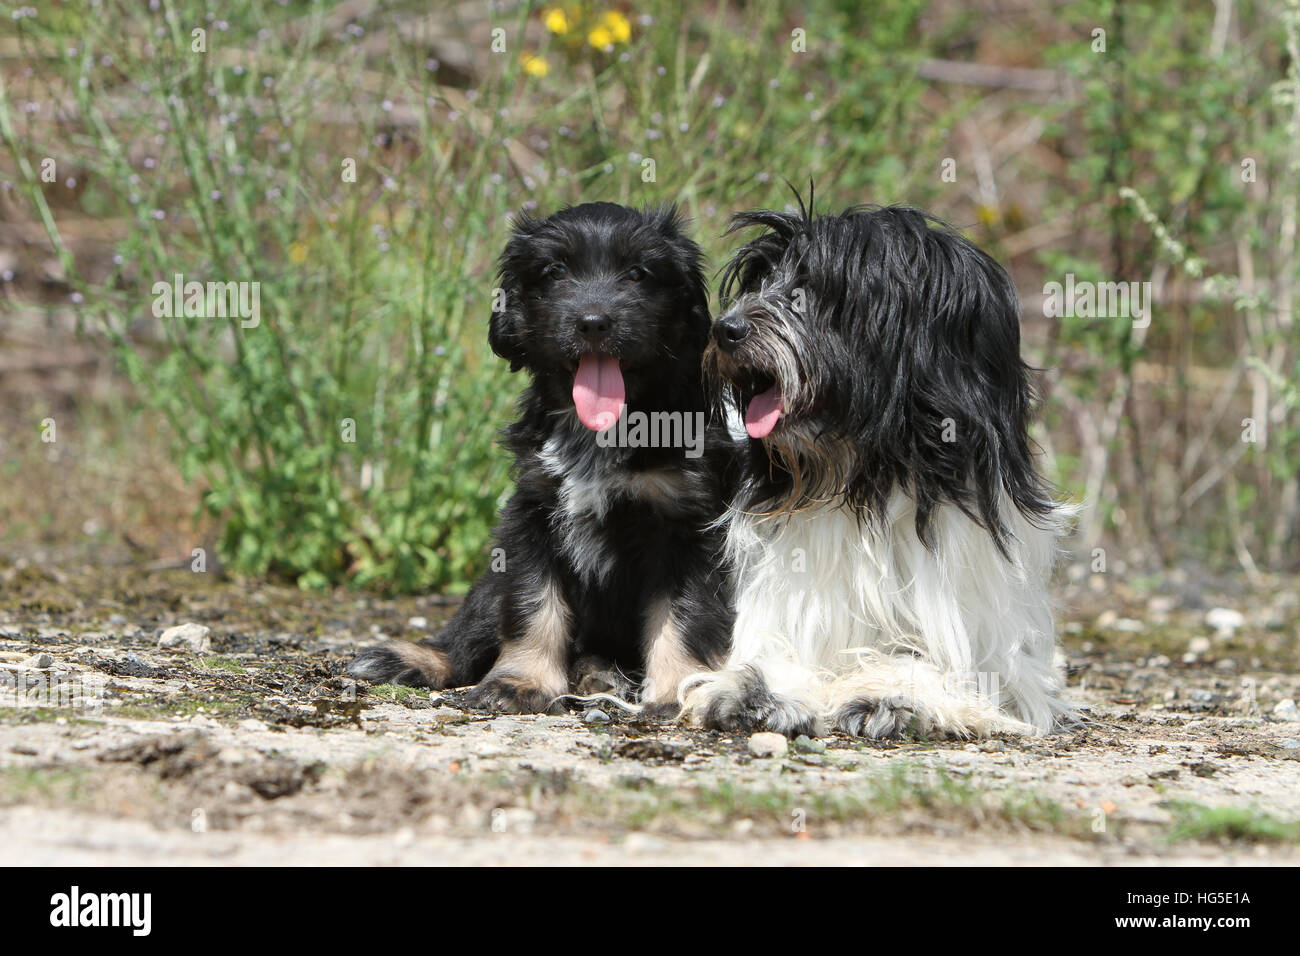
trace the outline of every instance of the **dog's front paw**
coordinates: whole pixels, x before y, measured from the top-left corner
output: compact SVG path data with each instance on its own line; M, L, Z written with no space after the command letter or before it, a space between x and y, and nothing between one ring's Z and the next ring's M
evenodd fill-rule
M474 709L497 713L523 714L530 713L562 713L563 709L555 699L565 691L555 691L518 678L504 676L488 678L471 690L467 698L467 705Z
M804 702L772 692L760 672L754 666L711 673L699 679L685 694L681 715L686 721L708 729L740 733L750 733L767 730L793 737L800 735L815 736L819 733L817 714L814 709Z
M835 711L832 721L834 728L853 736L875 739L899 739L920 729L917 709L914 703L903 695L884 698L858 697L842 705Z
M650 720L671 721L678 717L681 712L681 706L675 701L653 701L642 704L641 716Z

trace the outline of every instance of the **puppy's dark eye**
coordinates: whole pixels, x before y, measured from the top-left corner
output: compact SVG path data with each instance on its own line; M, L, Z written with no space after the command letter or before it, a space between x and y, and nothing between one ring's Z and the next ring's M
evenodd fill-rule
M552 263L543 270L543 277L553 280L563 279L567 274L567 268L561 263Z
M634 266L626 272L625 276L629 281L636 282L640 282L649 277L649 272L641 266Z

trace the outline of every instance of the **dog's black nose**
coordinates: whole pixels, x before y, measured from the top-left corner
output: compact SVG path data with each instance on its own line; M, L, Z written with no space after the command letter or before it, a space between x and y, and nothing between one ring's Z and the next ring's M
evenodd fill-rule
M751 331L751 326L749 322L743 315L736 313L729 313L718 320L713 327L713 335L719 347L726 352L732 352L742 342L747 338Z
M598 340L605 337L609 333L612 324L608 315L601 313L588 313L577 317L577 329L580 335L589 340Z

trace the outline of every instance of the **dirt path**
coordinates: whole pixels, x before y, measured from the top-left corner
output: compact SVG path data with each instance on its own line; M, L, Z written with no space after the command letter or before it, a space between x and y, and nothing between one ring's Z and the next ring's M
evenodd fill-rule
M870 744L843 737L795 742L784 756L754 757L747 739L631 719L617 712L495 718L464 710L461 696L354 686L341 673L350 651L362 641L397 638L430 629L445 610L435 603L308 598L289 592L192 587L189 581L131 589L102 581L9 575L9 606L0 620L0 816L0 863L488 863L1073 864L1300 863L1300 725L1281 702L1300 697L1290 625L1216 636L1206 649L1198 609L1136 634L1132 623L1074 625L1067 640L1073 697L1086 703L1092 719L1085 729L1042 739ZM211 626L207 652L158 648L158 630L185 619Z

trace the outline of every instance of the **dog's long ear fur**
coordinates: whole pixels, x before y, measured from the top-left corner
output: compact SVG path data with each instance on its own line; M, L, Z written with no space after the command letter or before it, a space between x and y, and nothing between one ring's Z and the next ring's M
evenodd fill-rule
M499 295L493 296L493 309L489 326L489 344L495 354L509 362L511 372L515 372L524 366L526 355L523 328L522 284L517 275L527 255L527 245L540 223L525 213L520 213L512 222L513 234L500 258L498 267Z

